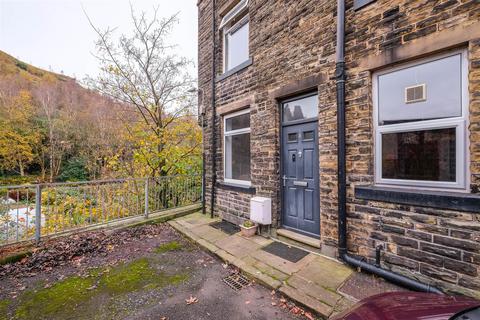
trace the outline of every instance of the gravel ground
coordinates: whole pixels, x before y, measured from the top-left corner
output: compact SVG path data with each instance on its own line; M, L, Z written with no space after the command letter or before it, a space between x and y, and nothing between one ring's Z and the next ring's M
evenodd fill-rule
M254 282L239 291L235 291L222 282L223 278L239 271L229 266L225 265L218 259L182 237L167 224L137 227L111 233L95 232L53 241L46 244L31 256L17 263L0 267L0 320L7 319L154 319L158 320L189 319L313 319L310 313L304 311L274 292Z

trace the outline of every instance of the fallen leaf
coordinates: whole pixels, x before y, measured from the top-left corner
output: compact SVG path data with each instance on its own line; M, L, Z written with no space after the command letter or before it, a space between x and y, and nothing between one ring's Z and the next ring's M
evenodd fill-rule
M311 313L307 312L305 312L304 315L308 320L315 320Z
M224 267L222 268L227 269L228 267L228 263L225 263L221 265Z
M299 314L301 312L300 308L299 308L295 306L296 307L294 307L289 311L294 314Z
M190 297L190 298L185 300L188 306L189 305L190 305L198 302L198 298L191 296Z
M271 302L272 307L273 306L276 306L278 304L275 302Z

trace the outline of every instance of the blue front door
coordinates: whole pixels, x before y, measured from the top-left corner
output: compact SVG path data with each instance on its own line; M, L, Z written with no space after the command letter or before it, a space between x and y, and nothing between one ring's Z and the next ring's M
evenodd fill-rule
M285 124L282 128L282 175L283 215L282 223L283 227L302 233L315 236L320 234L320 215L319 208L320 204L319 195L319 171L318 142L318 122L293 121L292 124Z

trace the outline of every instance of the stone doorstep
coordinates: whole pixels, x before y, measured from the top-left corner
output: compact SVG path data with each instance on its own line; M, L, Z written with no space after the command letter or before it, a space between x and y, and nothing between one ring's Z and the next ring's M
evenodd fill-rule
M208 234L210 230L213 234L218 230L203 223L197 223L197 227L202 230L196 234L197 228L193 229L180 221L185 222L186 217L167 222L177 230L197 243L202 247L218 256L222 260L237 267L243 272L265 286L278 290L291 299L304 306L317 312L323 317L327 318L331 315L339 312L352 303L348 298L335 291L351 274L352 270L334 261L311 253L297 263L290 262L268 253L260 250L263 245L270 243L272 240L256 236L248 239L237 234L217 239ZM329 270L319 270L327 267ZM332 277L339 277L333 280Z
M278 234L276 235L291 240L294 244L303 245L304 245L308 247L312 247L312 249L320 249L321 247L320 243L320 239L318 239L300 234L286 229L277 229L276 233Z

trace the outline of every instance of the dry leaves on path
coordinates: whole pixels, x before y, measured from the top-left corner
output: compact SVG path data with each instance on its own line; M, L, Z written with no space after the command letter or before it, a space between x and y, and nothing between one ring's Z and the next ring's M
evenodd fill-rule
M166 227L162 225L151 225L128 228L112 232L98 231L86 232L70 236L50 240L45 242L39 247L32 250L32 254L24 258L19 262L0 266L0 278L7 276L35 276L37 272L50 272L54 267L66 265L80 266L85 263L85 258L95 256L105 256L112 252L116 246L124 244L151 238L160 234Z
M198 302L198 298L197 297L189 296L191 297L185 300L187 305L189 305L194 304Z

